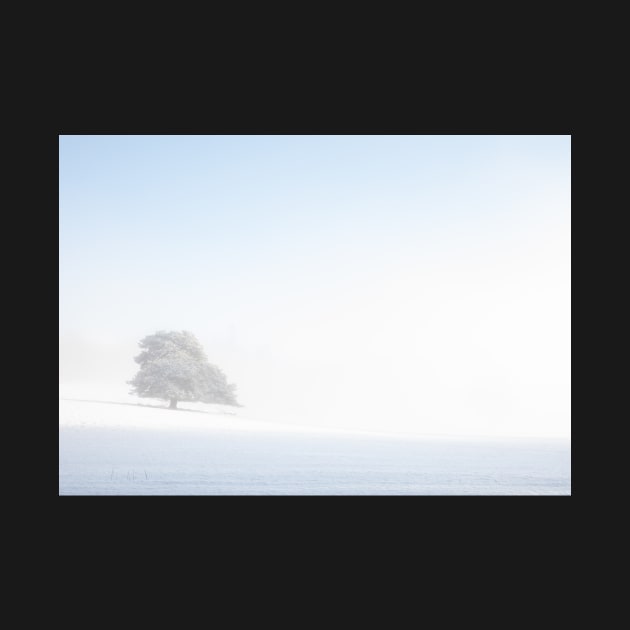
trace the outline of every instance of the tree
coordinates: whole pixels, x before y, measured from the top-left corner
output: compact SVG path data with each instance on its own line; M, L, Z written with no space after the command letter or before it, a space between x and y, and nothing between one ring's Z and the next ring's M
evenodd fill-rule
M177 332L159 331L142 339L138 344L142 351L134 360L140 365L139 373L128 383L134 387L131 393L143 397L159 398L170 401L169 409L177 409L177 401L216 403L238 406L235 394L236 385L228 383L226 377L218 367L209 363L202 346L193 334L187 331Z

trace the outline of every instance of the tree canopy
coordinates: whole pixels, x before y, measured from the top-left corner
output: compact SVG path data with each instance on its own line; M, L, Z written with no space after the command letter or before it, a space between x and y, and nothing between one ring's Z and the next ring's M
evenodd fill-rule
M138 372L128 384L133 386L132 393L142 397L148 397L169 400L171 408L176 408L178 401L216 403L236 406L235 385L227 383L227 378L217 366L210 364L201 345L194 335L188 331L176 332L159 331L154 334L145 337L138 343L142 351L134 360L141 366Z

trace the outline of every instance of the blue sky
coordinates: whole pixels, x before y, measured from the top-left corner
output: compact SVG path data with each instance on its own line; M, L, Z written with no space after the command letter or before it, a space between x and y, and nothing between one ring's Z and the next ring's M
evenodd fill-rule
M326 422L377 428L386 415L400 417L400 427L415 431L523 433L567 434L570 430L570 136L60 136L60 360L62 380L78 374L105 378L102 365L111 359L110 377L135 367L128 353L140 337L160 329L189 329L201 339L209 355L236 382L247 405L313 422L326 410Z

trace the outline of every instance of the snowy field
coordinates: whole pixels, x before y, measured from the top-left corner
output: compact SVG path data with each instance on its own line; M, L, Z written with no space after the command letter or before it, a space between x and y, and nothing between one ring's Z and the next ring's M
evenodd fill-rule
M159 407L159 401L103 400L67 396L60 387L59 416L59 495L571 495L571 440L519 438L499 439L433 437L390 435L295 426L249 418L244 410L208 405L182 405L185 409L174 411Z

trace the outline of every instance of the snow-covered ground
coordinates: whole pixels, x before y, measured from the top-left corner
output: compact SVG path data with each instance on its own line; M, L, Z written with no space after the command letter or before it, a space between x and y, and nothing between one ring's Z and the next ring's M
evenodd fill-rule
M60 386L59 415L59 495L442 495L571 495L571 440L519 438L465 438L384 434L326 429L261 420L239 408L184 403L179 411L168 410L158 401L133 399L122 391L118 395L72 386Z

